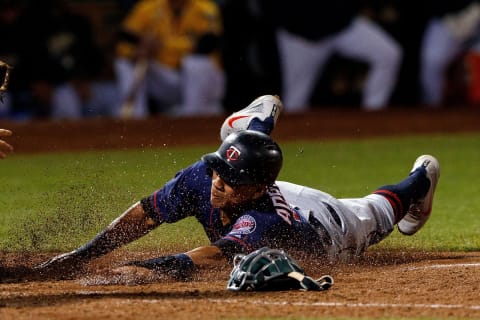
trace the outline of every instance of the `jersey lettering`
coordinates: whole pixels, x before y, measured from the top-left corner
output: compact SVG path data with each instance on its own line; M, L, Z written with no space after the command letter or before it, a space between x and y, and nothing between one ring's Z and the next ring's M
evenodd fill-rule
M284 221L290 225L292 224L291 218L297 221L300 221L300 217L291 208L284 198L277 185L275 185L268 188L268 192L271 199L276 212Z

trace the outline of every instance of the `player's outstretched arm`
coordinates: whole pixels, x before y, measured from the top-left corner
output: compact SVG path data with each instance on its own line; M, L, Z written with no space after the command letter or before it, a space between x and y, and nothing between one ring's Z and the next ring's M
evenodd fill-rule
M180 280L184 280L190 277L194 273L197 268L208 268L225 265L227 261L219 247L215 246L202 246L184 253L170 255L146 260L134 261L122 267L116 268L113 273L121 276L125 276L126 278L135 277L140 281L148 279L153 280L157 279L162 276L168 276Z
M37 269L40 271L55 270L61 272L71 272L80 265L110 252L117 248L140 238L155 228L159 224L147 216L140 202L137 202L126 211L119 217L112 222L106 229L101 232L93 239L84 245L73 251L56 256L38 266Z
M0 159L2 159L6 157L9 152L10 154L13 150L13 147L8 143L5 141L1 139L0 140ZM4 129L0 129L0 137L4 137L11 136L12 132L9 130Z
M185 254L188 255L195 265L200 266L211 267L224 265L227 261L220 248L216 246L203 246L189 251Z

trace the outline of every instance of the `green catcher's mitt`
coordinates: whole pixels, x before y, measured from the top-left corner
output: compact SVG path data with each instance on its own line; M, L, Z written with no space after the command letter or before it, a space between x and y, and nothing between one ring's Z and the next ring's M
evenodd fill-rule
M334 282L332 276L326 275L317 280L315 280L305 274L304 270L299 266L297 262L282 250L271 249L266 246L247 255L237 254L234 259L234 267L231 273L227 286L227 290L239 291L243 290L248 291L258 291L299 289L306 290L316 290L314 291L326 290L332 286Z

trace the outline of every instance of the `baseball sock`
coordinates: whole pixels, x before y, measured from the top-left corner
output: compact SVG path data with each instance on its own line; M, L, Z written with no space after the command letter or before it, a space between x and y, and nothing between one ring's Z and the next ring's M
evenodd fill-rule
M265 120L261 121L261 120L257 118L253 118L248 126L247 130L252 130L257 131L270 135L274 128L274 118L272 117L267 117Z
M372 193L381 195L388 199L394 210L395 218L395 223L397 223L404 217L412 203L414 203L426 195L430 187L430 181L427 177L425 168L421 167L412 172L407 178L397 184L382 186Z

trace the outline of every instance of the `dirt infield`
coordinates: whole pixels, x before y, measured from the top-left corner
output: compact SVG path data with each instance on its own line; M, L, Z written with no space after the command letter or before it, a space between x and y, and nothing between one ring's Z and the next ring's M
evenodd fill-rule
M480 253L442 253L384 252L372 251L360 262L354 265L316 265L312 262L304 263L307 273L315 277L328 273L333 276L335 283L330 290L323 292L286 291L276 292L233 292L226 290L229 268L208 272L202 270L192 282L178 282L168 279L157 283L135 284L125 281L120 283L107 271L125 259L116 253L100 259L89 266L87 273L69 280L29 279L28 268L18 267L40 262L45 256L28 256L28 263L17 256L2 254L0 258L4 261L9 261L10 266L4 267L5 274L11 274L12 278L6 277L0 287L0 319L221 319L275 317L293 318L322 317L433 317L480 318Z
M294 291L239 293L227 291L226 287L230 266L212 271L201 270L192 282L180 282L168 279L155 283L136 284L132 281L117 279L109 273L112 267L119 265L125 260L153 254L148 252L126 252L122 249L91 263L86 270L71 278L59 280L53 275L38 275L32 267L47 258L48 254L16 253L0 253L0 319L219 319L275 317L291 318L338 317L391 317L480 318L480 252L449 253L445 252L388 252L372 250L357 264L326 265L320 262L302 261L308 274L315 277L328 273L334 277L335 285L327 292L310 292ZM18 153L53 152L68 150L89 150L105 148L143 148L219 142L218 128L223 118L187 119L170 119L160 117L143 121L95 120L79 122L0 123L0 127L13 129L16 134L10 140ZM351 110L338 111L325 110L299 115L284 115L274 134L278 141L304 139L361 138L369 136L387 136L436 132L441 133L476 132L480 130L480 109L446 109L433 113L428 110L394 110L376 113L364 113Z

